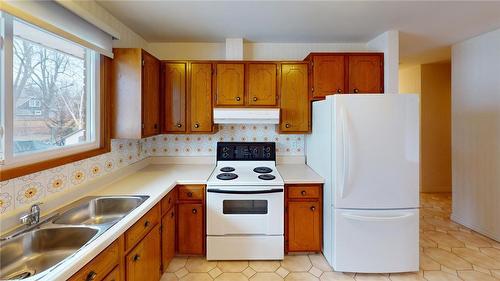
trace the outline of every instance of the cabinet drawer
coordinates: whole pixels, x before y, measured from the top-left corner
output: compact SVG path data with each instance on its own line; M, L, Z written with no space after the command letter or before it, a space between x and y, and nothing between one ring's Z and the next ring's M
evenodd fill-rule
M301 198L305 198L309 199L314 198L319 198L321 190L320 186L316 185L298 185L296 186L287 186L288 190L288 198L298 199Z
M67 280L74 281L81 281L91 280L95 281L104 280L108 279L104 279L113 268L118 265L119 259L119 247L118 240L116 240L95 258L87 264L69 279Z
M202 185L183 185L178 187L179 196L179 200L185 201L194 200L202 200L204 197L204 186Z
M155 207L154 207L147 213L138 221L126 231L125 236L125 245L126 251L130 249L139 241L156 225L157 225L160 219L160 207L158 203Z
M166 214L170 209L170 208L174 206L177 199L177 188L175 188L172 190L162 199L161 204L161 208L162 216Z
M120 281L120 270L119 266L116 266L111 273L110 273L102 280L105 281Z

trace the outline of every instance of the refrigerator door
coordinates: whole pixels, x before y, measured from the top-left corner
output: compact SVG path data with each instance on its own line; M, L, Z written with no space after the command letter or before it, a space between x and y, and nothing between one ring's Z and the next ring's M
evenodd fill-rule
M383 210L338 210L334 211L334 243L333 266L334 270L344 272L377 273L404 272L419 271L419 209Z
M332 131L334 142L334 176L334 186L333 203L335 208L360 209L378 209L415 208L419 206L419 111L418 96L409 94L363 94L359 95L333 95L332 109L334 116L334 127Z

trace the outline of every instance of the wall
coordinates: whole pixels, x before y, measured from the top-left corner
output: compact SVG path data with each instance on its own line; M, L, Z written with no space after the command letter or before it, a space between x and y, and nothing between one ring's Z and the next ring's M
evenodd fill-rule
M453 188L452 219L471 228L500 241L500 93L500 29L467 40L452 46L452 170Z
M421 173L421 192L451 192L451 67L450 63L434 63L421 65Z
M399 72L399 93L412 93L421 94L421 65L416 65L414 66L400 67Z
M398 93L398 89L399 81L398 77L399 63L399 32L396 30L391 30L383 33L366 43L367 49L374 50L384 52L384 92L387 93L394 94Z

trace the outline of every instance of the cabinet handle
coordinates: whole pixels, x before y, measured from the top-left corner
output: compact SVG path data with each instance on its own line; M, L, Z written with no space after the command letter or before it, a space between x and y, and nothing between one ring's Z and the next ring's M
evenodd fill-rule
M171 212L171 218L174 218L175 214L174 212Z
M144 227L147 228L150 224L150 223L147 219L144 223Z
M177 123L176 126L177 128L181 128L182 126L182 124L181 123Z
M311 206L310 209L310 210L314 212L316 208L315 206Z
M240 97L236 97L236 101L240 101L242 99Z
M135 254L133 257L133 261L136 262L140 260L140 255L139 254Z
M257 101L259 99L257 97L253 97L253 101Z
M285 126L285 128L290 128L290 124L288 123L286 123Z
M302 190L301 193L302 196L305 196L306 195L306 191L304 190Z
M359 89L355 88L353 89L354 93L359 93Z
M192 211L193 214L197 214L197 209L193 208Z
M169 205L171 203L171 199L173 198L169 197L168 200Z
M193 196L192 192L188 192L187 195L188 197L192 197Z
M87 276L86 279L86 281L90 281L95 280L96 276L97 278L97 273L94 271L90 271Z
M340 89L337 89L337 93L342 93L342 89L338 88Z
M195 123L194 127L197 128L201 127L200 126L199 123Z
M157 129L158 128L158 124L156 122L154 125L154 129Z

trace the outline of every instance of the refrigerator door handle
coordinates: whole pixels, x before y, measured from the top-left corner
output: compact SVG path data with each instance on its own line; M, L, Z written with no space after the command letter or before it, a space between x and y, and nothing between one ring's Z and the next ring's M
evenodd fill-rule
M344 198L346 190L346 184L348 183L350 163L350 140L348 124L347 119L347 114L345 109L343 106L340 108L340 112L342 123L342 131L343 153L343 169L342 182L340 190L340 198Z
M348 219L352 220L368 222L385 221L389 221L398 220L413 216L415 214L413 213L405 213L393 216L365 216L346 213L343 213L342 216Z

